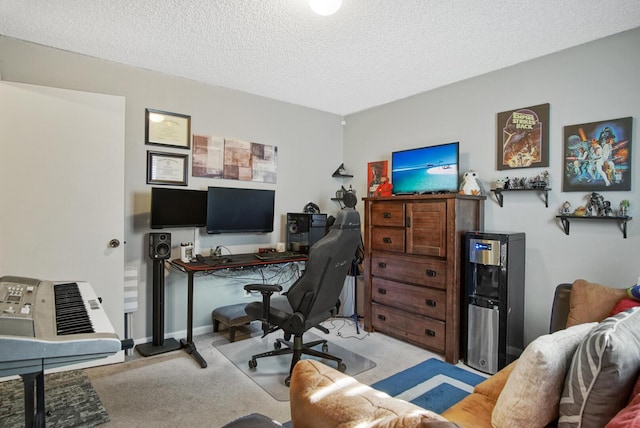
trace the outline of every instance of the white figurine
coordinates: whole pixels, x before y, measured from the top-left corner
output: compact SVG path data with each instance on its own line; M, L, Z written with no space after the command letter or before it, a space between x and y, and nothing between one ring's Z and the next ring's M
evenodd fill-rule
M467 195L486 195L486 190L483 183L479 178L475 170L470 170L464 173L459 193Z

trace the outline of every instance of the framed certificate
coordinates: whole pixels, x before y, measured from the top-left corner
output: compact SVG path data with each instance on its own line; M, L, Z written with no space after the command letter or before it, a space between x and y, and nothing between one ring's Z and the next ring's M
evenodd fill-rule
M190 127L191 123L191 116L151 109L146 109L146 113L145 124L146 124L145 135L146 144L166 146L181 148L186 149L190 149L191 133Z
M188 155L147 151L147 184L187 185Z

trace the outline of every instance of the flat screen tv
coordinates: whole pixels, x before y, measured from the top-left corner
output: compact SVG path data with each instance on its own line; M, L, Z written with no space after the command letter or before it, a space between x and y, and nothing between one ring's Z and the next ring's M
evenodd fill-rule
M273 231L275 191L269 190L217 187L208 187L206 230L208 234L229 233L268 233Z
M151 192L151 200L150 221L152 229L183 227L203 227L206 225L207 203L207 190L201 190L179 189L156 187L152 187Z
M459 142L453 142L445 144L392 152L392 170L391 179L394 194L413 194L458 192L458 184Z

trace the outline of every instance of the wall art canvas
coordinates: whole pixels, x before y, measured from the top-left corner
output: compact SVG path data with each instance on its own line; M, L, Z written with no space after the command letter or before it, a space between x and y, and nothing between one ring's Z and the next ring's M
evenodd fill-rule
M193 161L192 176L201 177L272 183L276 183L277 175L277 146L273 146L241 140L201 135L193 135Z
M549 103L502 112L497 114L497 170L505 170L521 168L549 167Z
M575 125L565 126L563 135L564 151L564 158L563 191L631 191L631 178L632 117L606 120Z

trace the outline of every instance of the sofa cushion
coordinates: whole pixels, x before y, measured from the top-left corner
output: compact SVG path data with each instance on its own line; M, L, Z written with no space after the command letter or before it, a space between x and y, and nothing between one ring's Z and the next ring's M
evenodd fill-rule
M574 353L580 343L598 323L588 323L575 326L539 337L529 344L523 352L497 400L492 415L492 425L497 428L544 426L558 418L558 407L563 388L566 375Z
M591 322L599 322L608 317L616 303L620 300L627 297L627 291L623 289L612 288L607 286L589 282L582 279L579 279L573 282L570 297L569 306L569 312L566 327Z
M355 379L317 361L307 359L299 361L295 366L292 375L290 387L290 400L292 424L297 428L330 427L346 428L360 426L387 428L418 427L456 427L457 425L450 423L442 416L402 400L397 399L360 383Z
M581 427L603 426L617 414L626 404L640 369L640 306L606 319L593 329L575 352L566 380L560 404L560 415L558 427Z

